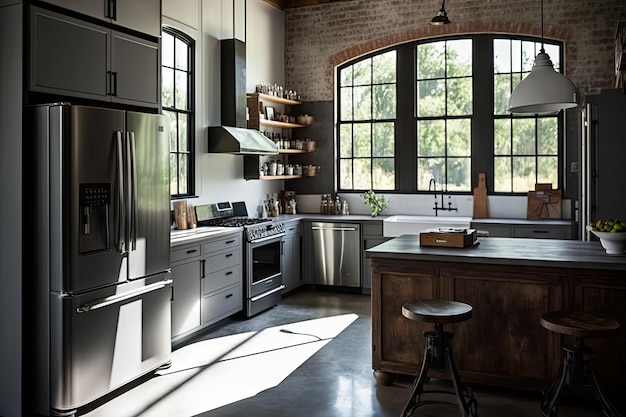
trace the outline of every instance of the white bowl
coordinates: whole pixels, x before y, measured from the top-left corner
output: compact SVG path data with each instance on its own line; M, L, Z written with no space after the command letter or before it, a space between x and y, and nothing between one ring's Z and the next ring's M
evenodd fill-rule
M599 238L601 244L606 251L607 254L614 255L624 255L626 248L626 232L621 232L615 233L594 231L590 231Z

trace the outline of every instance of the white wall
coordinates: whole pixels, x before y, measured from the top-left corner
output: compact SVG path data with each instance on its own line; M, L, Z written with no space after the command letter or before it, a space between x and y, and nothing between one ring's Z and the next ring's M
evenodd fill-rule
M243 157L239 155L217 154L207 154L206 127L220 125L220 40L235 36L246 43L247 91L252 92L259 81L269 81L281 84L284 80L284 13L259 0L238 0L235 4L235 29L233 33L233 3L229 0L163 0L163 21L192 36L196 41L196 132L196 198L188 200L188 204L196 205L222 201L245 201L251 216L255 215L260 201L269 193L276 193L283 188L283 181L243 180ZM243 29L244 16L246 23Z

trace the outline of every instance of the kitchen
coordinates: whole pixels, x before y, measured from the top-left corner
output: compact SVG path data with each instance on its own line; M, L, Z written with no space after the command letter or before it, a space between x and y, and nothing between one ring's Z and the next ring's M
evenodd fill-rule
M332 130L333 66L376 48L384 37L401 31L398 26L406 29L404 36L413 38L454 33L460 29L454 24L435 29L426 23L440 4L417 6L411 2L397 7L403 11L387 10L384 4L362 6L362 2L336 2L316 8L294 9L285 13L260 1L250 1L247 5L246 33L237 33L247 44L247 92L254 91L256 83L265 80L297 89L320 124L314 128ZM220 65L215 55L219 39L232 37L230 2L167 2L163 4L164 24L170 24L192 35L198 44L196 49L202 52L195 62L200 81L196 83L196 140L197 152L195 170L197 199L190 199L191 204L208 204L220 201L245 201L249 211L255 213L261 200L283 189L282 181L244 181L242 156L206 154L205 126L221 125L219 77ZM21 162L28 149L21 146L21 140L7 141L7 137L21 137L21 108L2 101L2 189L6 195L1 214L3 228L2 263L11 279L2 279L2 317L15 317L16 321L3 321L1 329L9 343L2 346L2 381L3 393L0 415L20 415L21 365L29 351L22 343L21 311L29 306L18 294L23 294L26 287L22 280L22 260L27 261L30 240L22 234L22 208L29 200L28 187L17 174L29 167ZM570 76L583 95L613 87L615 76L613 67L615 23L624 19L624 5L621 0L597 5L546 3L546 31L548 35L566 41L568 70L575 69ZM2 37L2 53L10 54L10 59L2 58L2 97L16 97L10 103L22 103L21 45L13 41L20 38L21 6L10 0L0 2L2 10L2 30L18 30L18 36ZM509 22L511 15L523 16L530 28L520 32L538 35L538 2L525 1L490 7L487 11L467 2L447 5L452 21L470 23L477 32L484 30L485 22L498 16ZM316 213L320 195L333 190L333 168L323 166L318 177L309 182L310 196L299 189L299 213ZM388 214L432 214L432 194L406 195L390 193ZM525 197L489 196L491 217L525 218ZM363 204L359 193L342 195L349 202L351 215L369 215L368 207ZM347 14L347 20L338 25L332 16L321 22L305 24L307 14L325 14L324 10L333 15ZM471 215L471 198L457 198L460 215ZM566 167L576 160L577 146L566 146ZM571 109L566 116L573 126L567 132L577 132L578 114ZM576 186L566 187L564 199L571 202L577 198ZM575 182L577 175L568 169L564 183ZM565 21L577 21L571 30L564 30ZM573 216L571 208L565 205L565 216ZM369 22L367 26L356 18L355 14ZM242 32L242 22L238 20L237 31ZM401 23L388 24L397 18ZM595 27L606 28L598 33ZM244 11L239 3L236 10ZM419 28L417 34L410 31Z

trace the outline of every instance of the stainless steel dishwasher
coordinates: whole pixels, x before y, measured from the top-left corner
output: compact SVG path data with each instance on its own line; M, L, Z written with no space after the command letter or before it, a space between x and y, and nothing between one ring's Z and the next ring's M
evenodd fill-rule
M353 287L361 287L360 268L361 263L360 232L360 225L352 223L340 223L312 222L314 278L314 284Z

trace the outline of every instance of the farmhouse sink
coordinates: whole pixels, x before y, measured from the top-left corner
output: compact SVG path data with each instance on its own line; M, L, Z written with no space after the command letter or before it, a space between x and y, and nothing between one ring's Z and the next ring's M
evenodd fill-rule
M472 217L434 216L394 215L383 220L383 237L396 237L401 235L410 234L417 235L424 230L434 228L469 228Z

